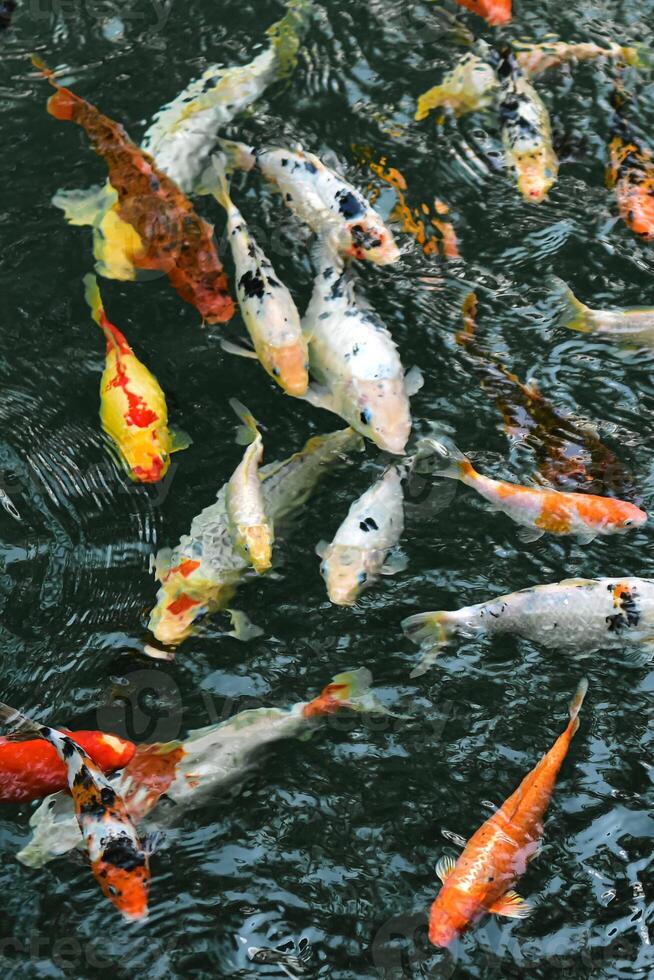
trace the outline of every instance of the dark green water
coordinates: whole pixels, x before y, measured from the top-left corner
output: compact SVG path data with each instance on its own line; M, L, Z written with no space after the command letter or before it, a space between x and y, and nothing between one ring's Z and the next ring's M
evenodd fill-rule
M25 0L0 43L0 312L0 474L23 519L18 524L0 510L1 698L57 723L93 727L105 720L113 689L128 691L132 706L110 718L137 740L169 739L254 704L288 705L315 695L337 670L367 664L387 705L412 717L381 721L340 719L307 740L279 743L243 787L182 818L155 857L150 921L140 928L124 926L84 867L62 859L37 872L16 863L31 807L5 806L0 814L0 968L4 977L284 977L279 967L250 964L246 948L308 939L314 951L307 975L339 980L381 977L649 977L654 970L650 933L653 909L652 670L613 652L577 659L509 640L463 642L426 677L409 681L417 656L398 628L402 617L421 609L451 608L525 586L575 576L651 574L651 530L584 547L550 538L520 547L513 526L463 489L450 500L434 490L406 506L408 570L371 590L353 610L329 605L314 552L383 465L370 446L365 461L327 477L278 553L278 576L244 585L236 602L266 633L248 645L223 636L227 621L218 615L182 647L174 665L153 663L139 653L155 591L148 560L158 547L173 544L228 477L240 456L227 398L238 395L264 424L267 460L284 457L338 420L282 396L259 368L220 352L220 328L204 329L162 278L140 285L103 282L106 308L168 392L170 415L194 438L162 490L132 486L108 454L97 416L103 345L84 305L80 280L90 267L89 234L67 226L49 201L57 187L86 187L106 174L80 132L45 115L46 85L33 77L26 55L35 50L54 66L69 65L75 89L140 137L151 114L211 62L245 63L282 9L274 2L166 2L163 27L147 0L126 4ZM414 206L437 195L450 206L465 262L446 267L400 234L404 257L398 267L359 270L363 288L394 334L406 367L418 362L427 382L413 403L416 419L439 420L489 473L524 482L536 468L531 450L506 438L492 400L466 366L454 342L463 294L477 288L483 341L523 378L535 377L555 405L589 420L634 475L647 509L652 507L653 357L571 334L559 326L544 279L553 270L595 306L653 304L654 252L612 219L616 204L603 184L611 69L604 63L551 72L540 81L564 158L558 185L540 209L523 204L509 179L482 165L498 144L494 117L471 116L441 128L411 122L416 99L463 51L442 31L436 5L333 0L315 4L316 14L293 80L272 90L230 134L254 143L298 141L365 187L371 178L352 147L367 147L403 172ZM584 672L591 682L579 729L547 815L544 846L518 887L538 908L528 921L488 920L445 953L428 947L425 914L438 889L434 866L498 807L564 728L569 698ZM518 2L512 34L540 40L549 31L569 40L649 40L654 3ZM304 236L269 188L249 179L237 184L237 199L302 308L310 293L312 270ZM637 80L639 127L654 142L654 82L647 74ZM119 11L125 31L112 42L103 35L103 19ZM484 23L462 10L458 19L480 34ZM219 210L205 203L205 214L222 230ZM390 189L379 200L385 214L394 204Z

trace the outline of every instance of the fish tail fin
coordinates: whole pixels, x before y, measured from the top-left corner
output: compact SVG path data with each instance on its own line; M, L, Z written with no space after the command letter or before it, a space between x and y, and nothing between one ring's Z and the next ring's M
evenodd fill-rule
M333 713L340 708L348 708L354 711L378 711L382 708L370 691L372 680L372 673L366 668L362 667L355 670L337 674L316 698L307 704L304 709L304 717L315 717L328 715Z
M211 192L226 211L232 206L230 190L230 185L227 170L227 161L225 157L215 153L211 158L210 163L213 180L213 184L210 188Z
M227 161L227 166L235 169L249 171L255 166L256 158L254 148L239 142L220 138L218 144Z
M260 436L257 421L251 413L241 402L234 398L231 398L229 404L236 414L242 421L243 425L238 428L237 433L236 440L239 445L248 445Z
M26 738L43 737L46 730L45 726L33 721L28 718L18 710L0 701L0 723L12 728L13 732L19 737L23 736Z
M564 314L563 325L570 329L582 332L589 332L588 318L589 308L578 299L568 285L562 280L557 277L553 276L549 279L557 293L566 304L566 308Z
M439 108L447 103L449 92L446 86L442 84L431 88L419 96L414 117L415 121L421 121L428 117L432 110ZM444 117L438 119L438 123L442 122Z
M309 21L312 8L312 0L288 0L286 7L286 13L283 18L269 27L265 34L270 38L277 62L279 78L284 78L290 75L295 68L298 51Z
M474 468L466 456L460 451L449 437L440 435L436 437L427 437L419 440L416 449L416 457L420 460L436 460L439 464L438 468L430 470L433 476L458 480L465 480L466 476L474 475Z
M579 727L579 720L578 716L588 689L588 682L587 678L582 678L572 699L569 707L570 721L568 727L571 737L575 734Z
M425 654L419 665L411 673L411 677L421 676L431 667L449 640L451 632L450 627L450 614L444 611L436 611L416 614L404 619L400 624L406 636L419 647L424 648Z
M89 273L82 278L85 290L85 299L90 309L92 318L98 325L102 326L102 320L105 315L102 301L96 277L91 273Z
M654 66L654 52L651 48L644 44L638 44L628 47L624 46L621 50L622 56L627 65L642 70L651 70Z

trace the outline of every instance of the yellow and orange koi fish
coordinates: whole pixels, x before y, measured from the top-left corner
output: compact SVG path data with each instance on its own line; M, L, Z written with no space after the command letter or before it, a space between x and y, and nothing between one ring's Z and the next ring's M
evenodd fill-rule
M626 97L619 83L612 98L615 111L611 141L609 145L609 163L606 175L607 186L615 191L621 218L636 235L648 241L654 240L654 158L651 151L634 134L623 113Z
M85 293L93 318L103 331L107 344L105 369L101 381L101 404L100 415L103 427L118 449L131 477L138 482L153 483L162 479L168 470L171 453L186 448L190 443L189 437L172 433L168 426L167 408L164 394L156 379L135 355L122 333L106 317L96 279L90 274L84 278Z
M443 885L429 912L429 940L436 946L444 948L487 913L516 918L525 918L533 911L532 907L513 890L514 884L538 849L543 830L542 821L552 796L558 775L579 725L578 717L588 686L586 679L580 683L570 706L570 721L565 730L547 753L496 813L481 826L469 841L457 861L450 857L440 858L436 871Z

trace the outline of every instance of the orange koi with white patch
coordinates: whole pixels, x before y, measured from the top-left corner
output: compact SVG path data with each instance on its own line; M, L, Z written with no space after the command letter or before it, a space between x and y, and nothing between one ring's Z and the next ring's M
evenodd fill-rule
M441 858L437 866L437 873L443 883L440 893L432 905L429 920L429 940L436 946L445 947L487 913L522 919L532 913L532 907L512 889L516 881L524 872L529 861L538 850L543 831L543 818L551 799L559 772L579 725L578 715L588 687L587 680L582 680L571 703L569 724L551 748L497 812L477 830L456 862L450 857Z
M521 526L520 538L526 542L537 540L546 532L557 535L576 535L580 543L588 543L599 535L620 534L641 526L647 521L647 514L633 504L617 499L588 494L571 493L535 487L528 487L489 478L477 472L468 458L447 438L423 440L423 448L441 459L445 466L435 472L435 476L456 479L473 488L497 510L501 511Z
M511 21L512 15L512 4L511 0L455 0L459 5L464 7L481 17L491 26L495 26L507 24Z

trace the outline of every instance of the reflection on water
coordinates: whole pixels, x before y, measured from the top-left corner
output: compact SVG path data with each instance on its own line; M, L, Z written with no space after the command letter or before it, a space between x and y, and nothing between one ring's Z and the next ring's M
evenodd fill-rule
M60 723L92 726L107 718L137 738L173 738L255 704L291 704L318 690L335 671L367 665L384 703L407 718L354 719L272 748L238 791L191 812L172 828L153 862L152 914L147 924L132 932L114 917L85 868L63 860L35 872L11 858L26 840L30 807L6 806L0 814L1 882L4 897L0 961L5 977L79 976L162 976L485 977L650 977L653 970L652 671L617 653L579 659L508 638L464 641L423 678L408 679L417 657L398 625L412 611L453 608L534 584L570 577L651 573L650 530L587 546L548 538L520 547L509 522L498 521L472 493L420 497L406 507L406 571L375 586L351 609L329 605L314 550L371 482L380 462L370 445L363 465L328 474L279 552L274 575L247 582L237 603L265 633L246 645L224 635L225 622L209 619L175 664L154 663L141 655L155 590L149 557L184 534L193 516L210 504L240 458L228 398L238 396L265 425L266 460L280 459L332 426L328 415L285 397L259 368L221 352L221 327L204 328L163 280L101 284L107 307L166 391L171 415L195 440L158 488L133 485L100 429L98 389L104 358L80 285L91 264L89 231L67 226L49 200L58 188L86 187L104 180L103 167L78 133L46 116L44 87L34 76L26 55L35 50L55 67L67 66L76 88L141 138L152 114L212 62L245 63L263 48L265 27L281 16L278 2L75 4L24 1L0 36L0 120L4 169L0 264L3 345L0 354L0 483L21 519L0 508L1 697ZM499 35L456 4L319 1L295 73L228 128L227 135L253 144L302 143L362 189L373 185L384 217L394 211L402 258L396 267L356 270L359 287L392 332L406 366L420 364L426 383L412 403L420 429L437 420L488 474L528 482L539 467L538 448L522 424L506 430L496 390L458 341L464 296L475 291L481 309L476 338L486 354L550 405L612 454L652 510L652 355L566 331L547 276L554 272L594 309L654 304L654 252L619 220L616 199L604 182L614 69L606 60L551 69L536 80L550 113L561 172L547 202L530 207L503 171L499 120L493 110L443 121L413 120L418 96L440 81L480 35L491 42ZM445 952L428 947L425 914L437 891L436 860L459 847L515 787L560 732L570 696L583 673L591 682L580 726L546 819L544 846L519 886L537 912L523 923L491 918ZM630 44L650 39L653 3L516 3L514 23L501 36ZM270 186L249 174L234 178L240 208L302 311L312 290L311 243ZM635 120L645 142L654 145L653 75L629 69ZM461 260L443 261L441 248L421 248L420 235L446 240L433 219L452 223ZM224 216L206 199L198 209L222 237ZM107 707L116 688L129 695ZM391 167L405 183L386 182Z

